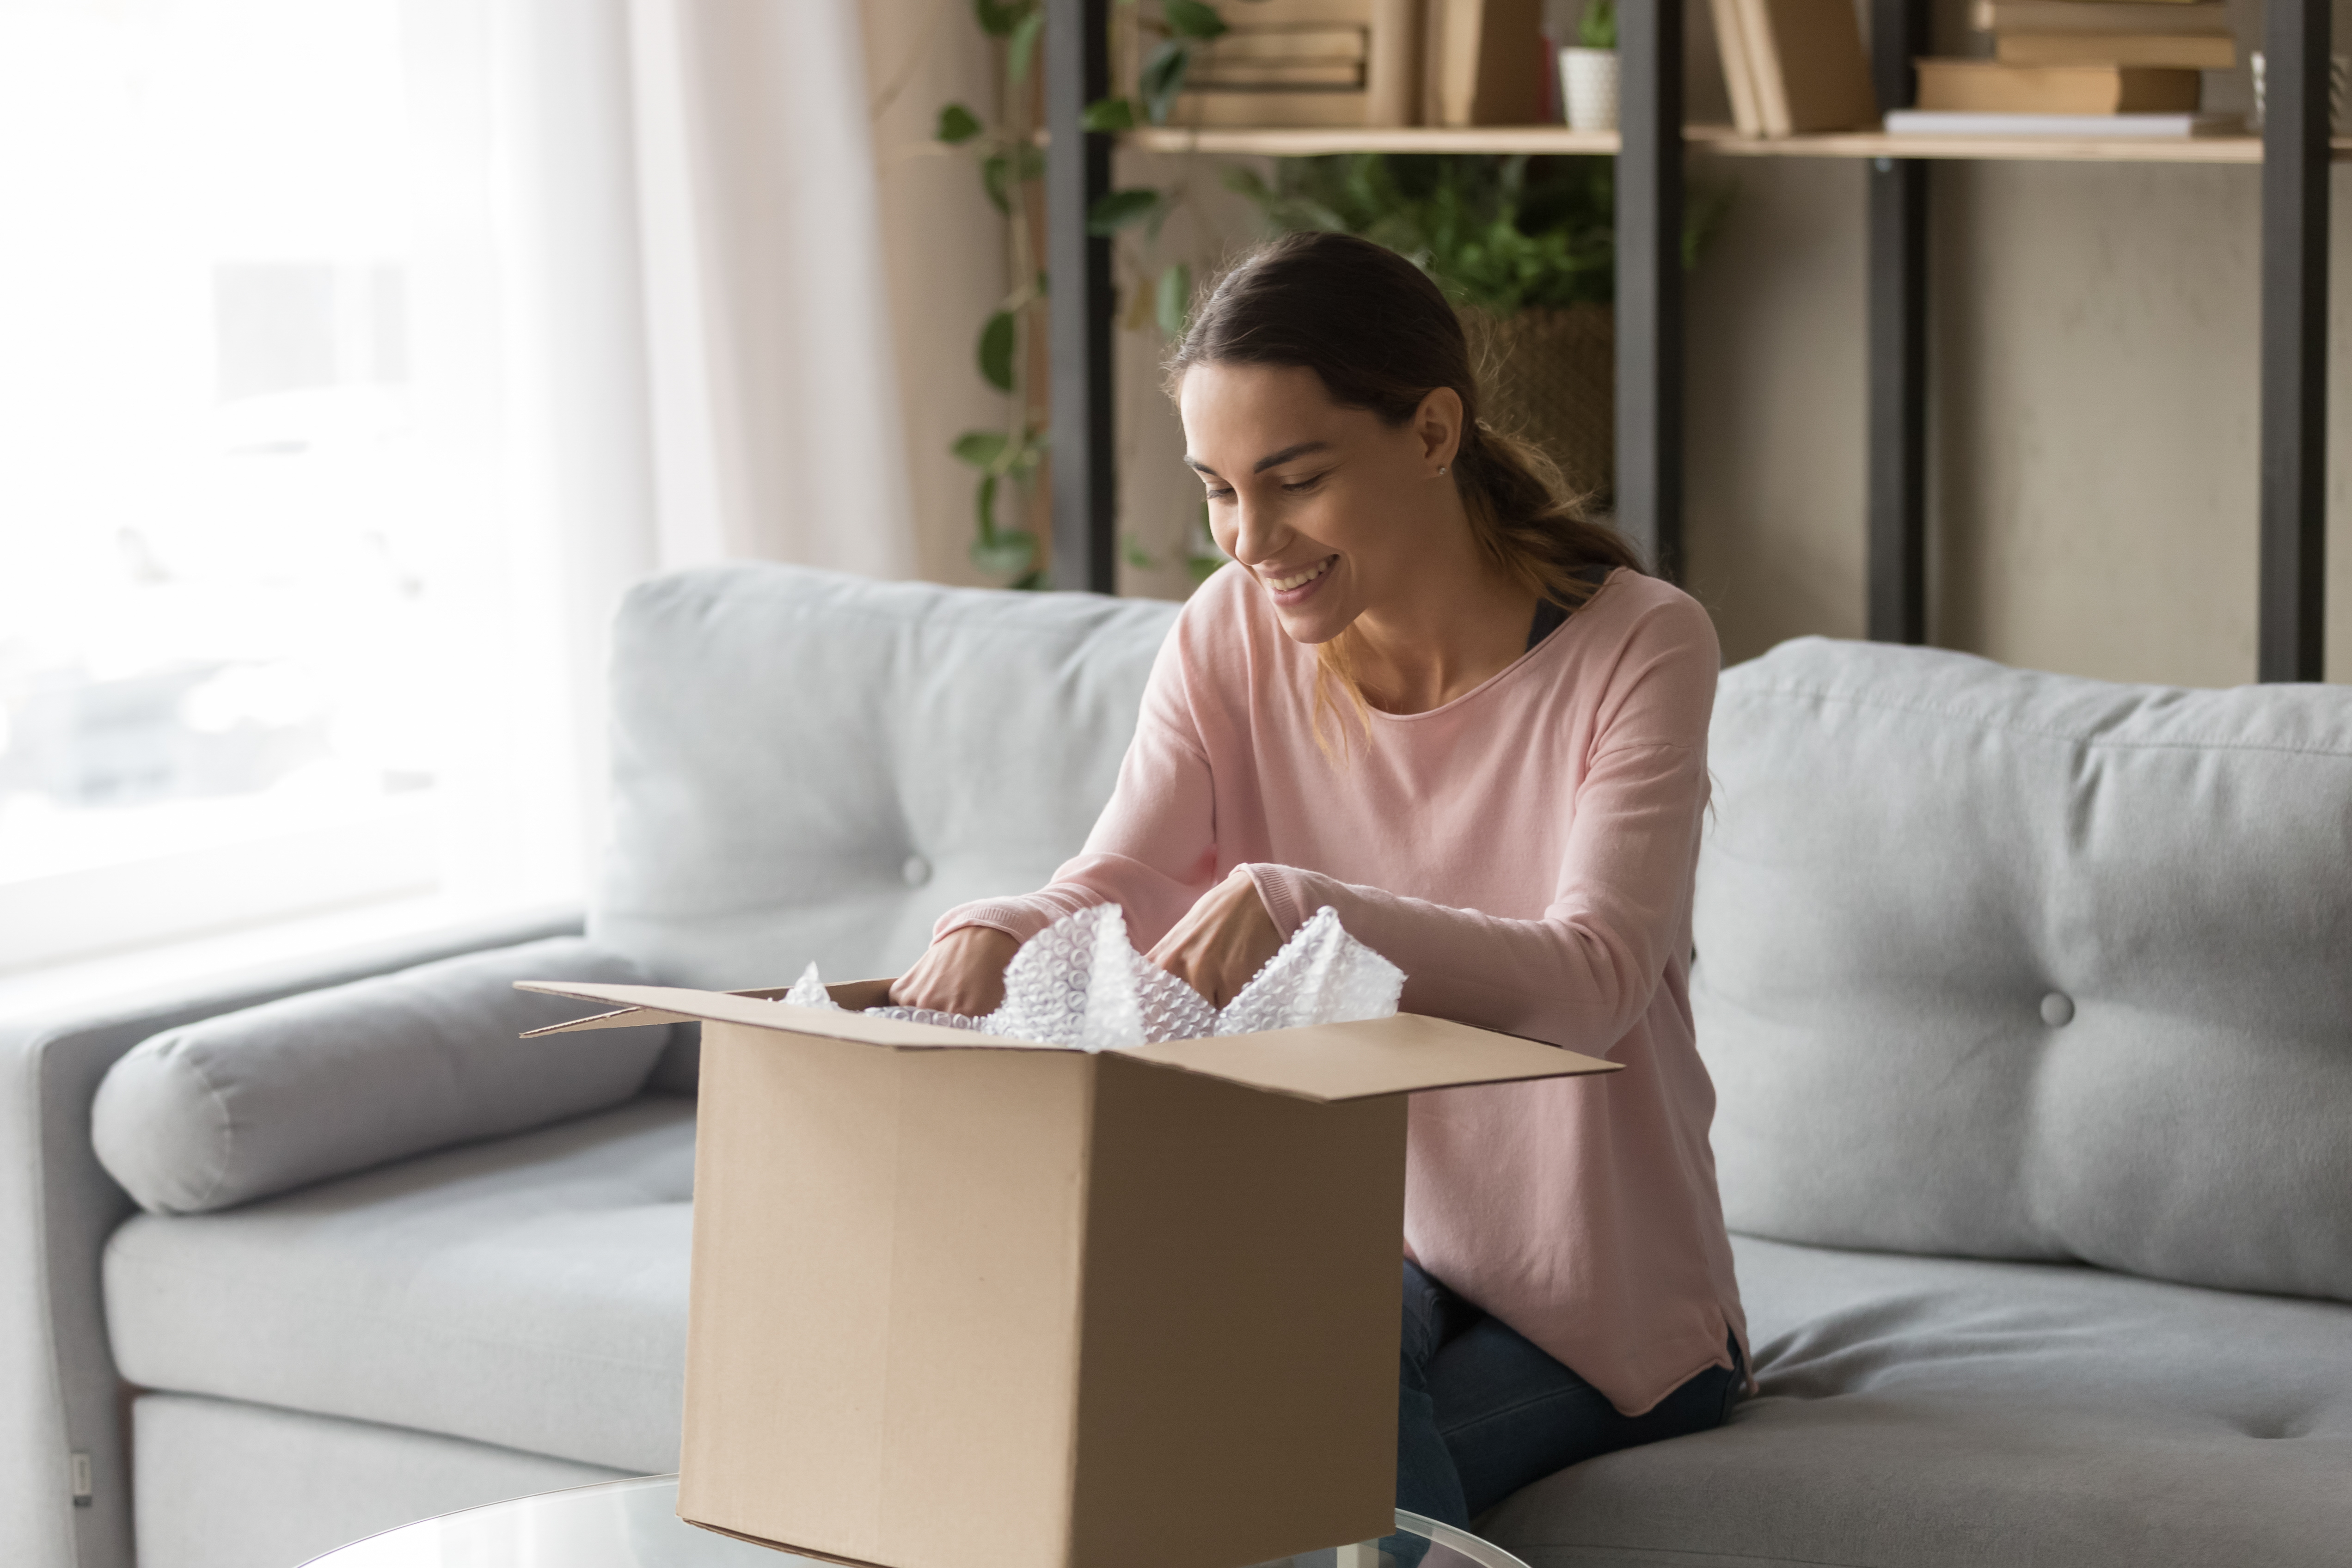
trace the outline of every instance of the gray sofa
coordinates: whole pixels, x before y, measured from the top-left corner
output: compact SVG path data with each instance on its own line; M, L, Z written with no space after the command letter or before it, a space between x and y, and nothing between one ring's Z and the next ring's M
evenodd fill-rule
M1694 1005L1721 1099L1715 1137L1763 1389L1719 1432L1599 1459L1527 1489L1483 1524L1534 1564L2339 1563L2352 1549L2352 694L2334 688L2189 694L2021 674L1955 655L1806 640L1726 674L1713 739L1718 800L1701 872ZM614 658L615 834L584 942L495 931L89 1016L15 1023L0 1039L0 1534L26 1568L275 1568L408 1517L675 1463L692 1140L693 1043L645 1031L556 1037L586 1055L529 1055L508 981L564 969L726 987L783 982L813 957L835 976L890 973L919 951L936 910L967 897L1035 885L1078 841L1108 791L1171 605L876 584L782 567L734 566L667 577L631 595Z

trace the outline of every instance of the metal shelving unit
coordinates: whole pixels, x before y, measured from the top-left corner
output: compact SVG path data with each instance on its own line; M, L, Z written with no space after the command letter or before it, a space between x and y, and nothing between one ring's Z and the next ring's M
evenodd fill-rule
M1729 124L1687 124L1683 132L1686 145L1721 155L1754 158L1800 158L2198 163L2260 163L2263 142L2254 134L2233 134L2185 139L2120 137L1896 136L1876 132L1819 133L1769 140L1744 137ZM1128 147L1156 153L1200 153L1296 157L1360 152L1615 155L1621 144L1616 132L1579 132L1560 125L1458 128L1402 127L1363 130L1298 128L1191 130L1160 127L1126 133L1119 141ZM2336 138L2330 142L2335 161L2352 161L2352 138Z
M1127 133L1128 144L1149 151L1306 156L1356 151L1591 154L1617 156L1618 522L1671 576L1682 563L1683 312L1680 243L1683 153L1694 145L1727 156L1845 158L1869 160L1867 632L1874 639L1919 644L1927 636L1927 200L1932 163L1948 160L2244 163L2263 166L2259 674L2263 680L2318 680L2323 657L2329 164L2352 159L2352 140L2329 138L2326 79L2332 19L2326 0L2268 0L2265 48L2273 65L2263 134L2195 139L1915 137L1858 132L1754 141L1727 127L1682 124L1682 7L1644 5L1621 10L1622 132L1580 132L1560 126L1366 129L1149 130ZM1055 585L1109 590L1116 559L1110 353L1113 303L1107 241L1087 238L1079 217L1109 185L1110 137L1079 132L1079 111L1106 89L1105 0L1047 0L1048 198L1052 222ZM1930 52L1927 0L1873 0L1874 71L1882 102L1910 101L1913 58Z

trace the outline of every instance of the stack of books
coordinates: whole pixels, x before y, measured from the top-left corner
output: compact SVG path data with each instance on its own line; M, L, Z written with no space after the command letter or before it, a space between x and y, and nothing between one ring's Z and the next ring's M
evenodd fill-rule
M2217 0L1973 0L1972 25L1993 37L1993 58L1917 60L1917 108L1888 114L1886 128L1891 133L2185 136L2227 133L2242 129L2240 116L2200 113L2201 70L2234 68L2237 58L2226 5Z
M1875 128L1879 121L1878 106L1853 5L1847 0L1710 0L1734 119L1743 136L1773 137Z
M1264 0L1255 4L1221 7L1232 29L1195 50L1171 119L1174 123L1202 127L1342 126L1367 124L1367 78L1372 23L1372 0Z
M1224 0L1219 11L1230 30L1196 50L1170 121L1184 127L1243 128L1509 124L1539 121L1551 57L1542 43L1542 0Z

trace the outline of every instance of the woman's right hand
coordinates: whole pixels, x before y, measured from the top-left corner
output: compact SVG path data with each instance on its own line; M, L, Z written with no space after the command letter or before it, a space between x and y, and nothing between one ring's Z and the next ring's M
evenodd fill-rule
M982 1017L995 1011L1004 1001L1003 973L1021 945L1013 936L991 927L969 926L955 929L933 942L915 966L893 984L888 995L892 1005Z

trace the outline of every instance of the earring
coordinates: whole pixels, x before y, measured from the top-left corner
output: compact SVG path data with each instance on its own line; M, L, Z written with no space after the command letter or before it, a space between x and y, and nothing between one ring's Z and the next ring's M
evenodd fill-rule
M1437 471L1438 477L1444 477L1448 472L1448 468L1445 466L1442 466Z

